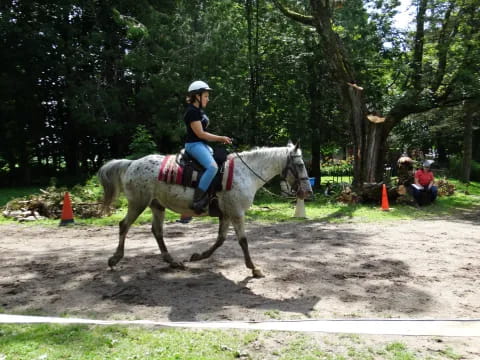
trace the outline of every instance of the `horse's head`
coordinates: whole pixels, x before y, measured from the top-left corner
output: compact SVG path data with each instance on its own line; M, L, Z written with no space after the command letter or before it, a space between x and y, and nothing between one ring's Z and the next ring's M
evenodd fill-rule
M288 151L286 165L281 174L282 178L284 178L292 189L292 190L296 192L296 196L301 199L304 199L308 197L312 194L312 190L311 186L305 165L303 160L301 151L299 147L299 144L295 145L289 143L288 147Z

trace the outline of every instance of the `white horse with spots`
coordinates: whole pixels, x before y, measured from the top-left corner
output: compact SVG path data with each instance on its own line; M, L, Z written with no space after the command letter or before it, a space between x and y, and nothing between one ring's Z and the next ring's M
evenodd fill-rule
M165 261L173 267L184 267L183 263L174 260L168 251L163 238L163 223L166 208L181 214L197 216L189 207L193 198L194 189L157 180L164 155L150 155L137 160L111 160L100 168L98 176L104 190L104 205L107 210L122 189L128 200L128 213L120 223L119 243L114 255L109 258L108 265L113 268L123 257L125 238L131 225L149 205L153 214L152 231ZM261 270L253 264L249 253L247 240L245 234L245 212L252 205L255 194L263 185L277 175L281 175L296 192L298 198L303 199L313 193L299 147L289 143L286 147L262 148L233 155L235 163L231 190L217 192L219 207L221 211L217 241L209 248L200 254L196 253L191 256L190 261L195 261L207 258L224 242L229 227L232 223L242 250L247 268L251 269L254 277L263 277Z

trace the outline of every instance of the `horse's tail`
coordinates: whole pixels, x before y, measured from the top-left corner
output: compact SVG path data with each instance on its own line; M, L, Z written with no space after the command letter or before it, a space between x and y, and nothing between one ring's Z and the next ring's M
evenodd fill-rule
M103 211L108 213L112 203L117 197L123 188L122 182L122 178L124 174L132 162L133 160L122 159L120 160L112 160L103 165L99 170L97 175L100 182L104 190L103 207Z

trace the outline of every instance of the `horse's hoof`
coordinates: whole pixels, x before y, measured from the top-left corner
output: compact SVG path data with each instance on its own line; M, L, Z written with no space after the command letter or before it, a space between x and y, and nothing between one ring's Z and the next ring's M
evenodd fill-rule
M108 266L113 270L113 269L119 261L119 259L114 258L116 257L113 257L109 258L108 262Z
M185 264L184 266L183 262L174 260L172 256L168 253L164 253L163 256L164 261L171 265L170 266L170 267L176 269L185 269Z
M170 267L174 269L178 269L185 270L186 268L183 262L172 261L170 264Z
M202 259L200 254L196 253L195 253L191 255L190 260L191 262L196 261L198 261Z
M255 268L257 269L253 269L252 272L254 278L261 278L265 277L265 276L259 268Z

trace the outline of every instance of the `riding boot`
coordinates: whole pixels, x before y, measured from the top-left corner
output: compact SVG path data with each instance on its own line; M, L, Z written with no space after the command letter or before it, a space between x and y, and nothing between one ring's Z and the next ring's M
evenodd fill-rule
M208 204L209 200L208 193L198 188L195 188L193 203L191 207L191 209L195 211L196 214L200 214L206 211L206 208Z

